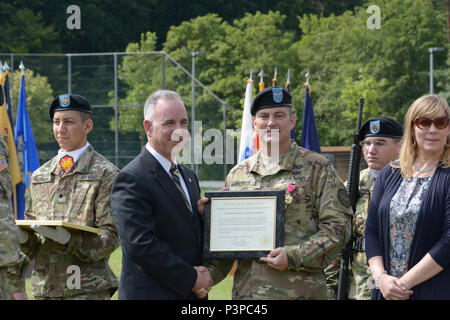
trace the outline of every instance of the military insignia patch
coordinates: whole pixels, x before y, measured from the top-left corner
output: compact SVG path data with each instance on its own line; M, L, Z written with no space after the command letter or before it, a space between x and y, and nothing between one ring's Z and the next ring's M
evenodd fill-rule
M279 103L281 103L283 99L283 92L282 88L276 87L277 88L272 88L272 94L274 102Z
M60 95L59 98L59 103L61 107L68 107L70 104L70 95L68 94L64 94L66 95Z
M370 127L370 132L373 134L377 134L380 130L380 120L373 120L375 121L371 121L370 124L369 129Z
M346 190L344 189L339 189L338 192L338 198L340 202L344 207L349 208L351 204Z
M60 163L61 167L62 168L64 172L66 172L74 165L74 161L72 157L67 155L60 159Z

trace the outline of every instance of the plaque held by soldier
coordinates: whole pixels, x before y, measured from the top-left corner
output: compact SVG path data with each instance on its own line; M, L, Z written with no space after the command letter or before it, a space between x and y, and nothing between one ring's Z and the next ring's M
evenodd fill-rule
M47 226L55 227L59 226L64 227L69 229L73 229L83 231L90 232L96 234L100 234L100 230L97 228L86 226L79 224L71 223L66 221L56 220L15 220L17 226L19 226L30 230L32 225Z
M257 258L265 256L273 249L283 246L284 238L284 222L285 190L242 190L240 191L214 191L204 193L211 200L205 205L204 224L204 242L203 249L205 258Z

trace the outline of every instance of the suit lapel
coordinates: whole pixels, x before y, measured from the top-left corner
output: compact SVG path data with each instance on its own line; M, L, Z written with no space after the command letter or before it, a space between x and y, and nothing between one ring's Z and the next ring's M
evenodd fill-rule
M191 214L186 206L185 202L183 198L172 179L160 164L146 148L143 149L143 155L149 165L148 167L150 171L154 174L155 179L166 193L178 209L178 211L191 225L193 221L190 217Z
M192 217L191 217L197 231L198 240L201 245L201 226L200 228L201 221L200 216L197 209L197 201L200 197L198 186L192 172L191 172L181 165L178 166L181 175L182 175L188 190L191 204L192 208Z

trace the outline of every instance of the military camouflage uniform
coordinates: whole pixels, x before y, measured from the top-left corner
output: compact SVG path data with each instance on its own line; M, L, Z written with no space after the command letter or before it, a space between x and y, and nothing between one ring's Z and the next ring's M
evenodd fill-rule
M365 251L353 250L353 259L350 264L349 281L350 281L349 294L349 299L366 300L370 300L372 295L373 281L366 257ZM356 211L353 223L353 234L355 238L364 238L365 230L365 225L368 213L369 205L372 191L376 180L370 175L369 168L368 168L360 172L359 192L360 197L356 205ZM359 249L365 250L363 247Z
M371 274L364 249L364 242L358 241L358 245L353 245L353 256L350 262L349 271L349 285L348 298L358 300L370 300L374 283ZM370 174L370 169L368 168L360 172L359 183L359 191L360 197L357 202L356 207L356 212L353 221L352 231L354 239L364 239L365 227L371 195L376 180ZM328 286L336 293L338 288L339 271L341 258L339 258L332 263L326 270Z
M300 147L293 141L288 151L281 156L279 164L269 170L263 165L260 152L240 163L231 170L226 180L226 185L232 190L252 190L273 189L286 190L285 201L285 215L284 244L288 259L288 269L281 272L256 259L240 259L234 277L234 284L232 294L232 299L328 299L326 281L323 270L338 254L349 240L351 231L350 220L352 214L347 193L341 180L332 166L323 156ZM219 282L231 268L233 261L225 260L215 260L207 263L215 283Z
M26 194L26 206L25 213L26 219L45 220L61 220L97 228L102 232L98 235L83 231L70 230L71 237L68 243L64 245L35 233L28 231L29 241L21 246L23 250L30 258L35 258L35 265L32 275L32 293L37 299L56 298L65 298L74 299L78 296L89 295L94 299L97 292L102 297L105 291L109 291L111 296L117 288L118 282L108 263L109 256L119 245L117 233L111 214L110 201L111 188L118 171L116 167L105 158L96 152L90 145L70 170L64 173L60 166L56 156L33 173L29 190ZM71 272L72 265L79 267L81 278L80 288L69 284L76 273Z
M14 217L11 198L13 188L8 166L8 156L6 144L0 136L0 159L1 163L0 176L0 300L10 298L10 294L16 292L23 291L24 287L24 275L25 271L23 267L29 264L25 256L20 253L20 246L18 238L18 230L14 221Z

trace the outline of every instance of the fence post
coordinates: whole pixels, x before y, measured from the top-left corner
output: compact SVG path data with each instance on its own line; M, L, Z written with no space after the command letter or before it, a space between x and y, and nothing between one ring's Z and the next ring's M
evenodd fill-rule
M72 78L72 72L71 55L69 54L67 55L68 59L68 94L71 94L72 81L71 76Z
M14 54L10 54L10 59L11 67L10 65L11 72L11 76L9 80L10 82L10 98L11 108L13 109L14 103L13 105L14 100L14 96L13 92L14 86ZM18 109L17 107L16 111L16 113ZM13 111L12 109L11 111Z
M223 109L223 127L224 125L223 132L224 132L223 137L224 137L223 142L224 146L223 147L223 154L224 176L224 180L226 179L227 173L227 166L226 155L227 131L226 112L226 103L224 102L222 103Z
M119 164L118 162L119 154L119 145L118 124L118 77L117 73L118 67L118 58L117 53L114 53L114 103L115 125L115 164L118 168Z
M162 89L166 89L166 85L165 72L165 52L163 52L162 55Z

